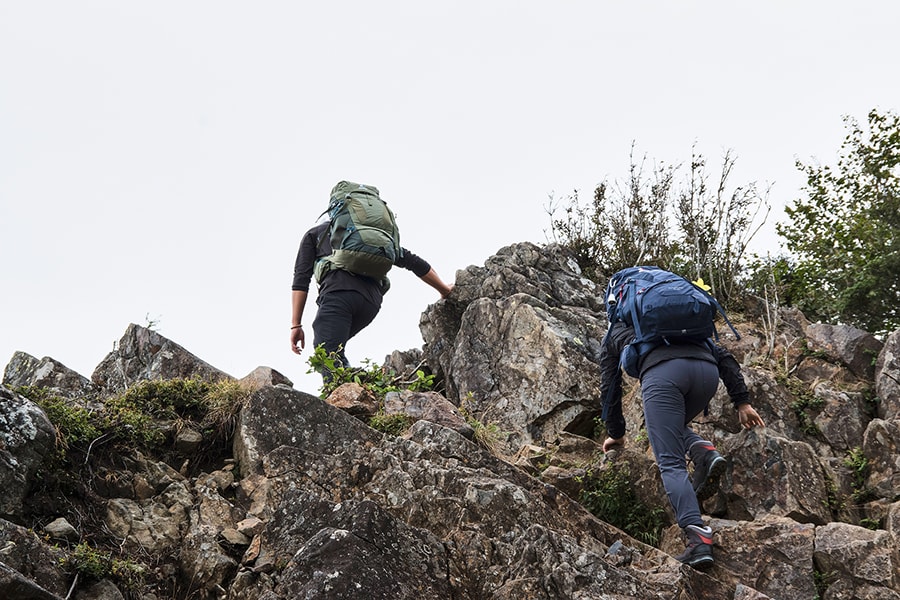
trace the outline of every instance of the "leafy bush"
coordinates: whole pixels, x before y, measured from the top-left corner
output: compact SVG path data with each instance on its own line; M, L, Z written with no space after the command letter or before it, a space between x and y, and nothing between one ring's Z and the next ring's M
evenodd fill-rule
M871 110L865 131L851 116L843 118L848 132L842 145L837 166L797 163L797 168L806 173L805 197L799 198L785 209L789 220L775 227L796 260L790 283L792 298L798 307L810 317L829 321L850 323L874 334L886 333L900 326L900 186L900 114Z
M657 546L660 541L662 530L665 524L665 510L660 507L650 507L639 500L632 485L630 471L625 463L617 463L600 470L592 470L584 477L580 503L598 518L617 527L637 539L650 545Z
M404 390L419 391L429 391L435 387L435 376L418 369L408 375L400 375L373 362L369 359L364 359L362 368L342 367L335 353L329 353L319 344L308 360L309 368L308 373L322 372L325 376L319 396L324 399L339 386L345 383L356 383L370 391L378 398L382 400L387 393Z
M40 407L50 420L57 430L57 441L63 450L71 444L88 443L100 436L100 431L93 421L91 412L83 406L77 403L60 397L51 393L47 388L29 387L19 387L14 391L28 398Z
M851 498L856 503L863 503L873 498L874 494L866 485L870 470L869 462L861 447L857 447L852 449L844 459L842 464L850 470L852 479L851 484L853 491Z

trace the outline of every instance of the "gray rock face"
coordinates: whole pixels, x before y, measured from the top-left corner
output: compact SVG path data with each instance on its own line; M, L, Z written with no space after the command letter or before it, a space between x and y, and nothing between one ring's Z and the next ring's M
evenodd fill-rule
M44 461L53 452L56 439L56 430L42 410L32 402L0 385L0 488L3 492L0 496L0 516L19 517L23 512L23 502L35 482L36 476L42 466Z
M99 392L99 388L88 379L49 357L45 357L40 360L24 352L15 352L10 362L4 370L3 385L12 388L25 386L40 388L44 388L57 395L81 398L91 398Z
M871 334L853 327L845 325L833 325L817 323L808 326L806 332L810 349L814 351L822 351L830 358L839 362L847 367L856 377L873 378L875 371L875 363L883 344Z
M389 415L396 414L403 414L415 419L419 419L434 423L450 428L468 439L473 439L474 431L456 407L440 394L435 392L414 392L405 390L400 392L392 392L387 394L384 401L384 412Z
M609 593L625 588L634 598L654 597L659 589L677 590L686 585L678 565L665 555L622 536L620 532L593 518L572 500L486 452L452 430L422 420L414 425L408 439L382 437L346 414L302 392L269 388L254 395L244 412L236 445L258 449L255 462L242 462L242 472L259 472L267 481L268 505L273 508L261 545L276 556L292 556L273 591L281 598L291 598L333 590L336 597L352 597L353 592L375 598L453 597L522 597L521 593L543 591L534 597L550 598ZM658 573L654 590L605 558L607 546L618 539L631 547L633 565ZM283 428L271 429L271 421L283 422Z
M879 399L878 414L881 418L889 420L900 418L900 329L888 336L876 363L875 388Z
M95 384L110 392L122 392L137 381L170 378L190 378L195 377L210 381L218 381L231 378L231 376L213 367L192 354L179 345L165 338L157 332L131 323L114 351L108 354L93 372L91 379Z
M599 408L599 375L596 367L605 319L599 286L580 276L576 262L558 249L542 249L528 243L504 248L481 268L471 267L459 273L451 300L430 306L420 324L425 342L425 355L431 365L437 364L446 381L449 399L483 421L490 420L509 433L507 444L511 455L527 444L552 441L563 431L582 433L590 431Z

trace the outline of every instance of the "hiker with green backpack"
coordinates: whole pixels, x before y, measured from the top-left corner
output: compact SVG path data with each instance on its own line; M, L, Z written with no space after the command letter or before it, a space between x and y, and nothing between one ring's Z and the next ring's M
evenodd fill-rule
M328 220L312 227L303 237L296 257L292 287L291 351L299 355L305 346L306 338L302 322L311 280L315 277L318 287L316 316L312 324L314 348L322 345L327 353L334 353L342 366L349 366L345 353L347 342L372 322L381 308L383 297L391 286L387 274L394 265L411 271L446 299L453 287L444 283L427 261L400 246L399 233L393 212L381 198L378 189L373 186L341 181L332 190L327 210ZM328 373L323 373L323 378L328 379Z
M739 335L700 279L696 283L657 267L643 266L621 270L611 278L606 291L607 314L610 325L602 344L600 357L602 412L608 435L603 444L604 453L624 445L626 427L622 407L622 370L640 380L645 426L667 495L687 542L684 552L675 558L699 570L713 565L713 531L701 519L700 502L716 493L719 479L725 472L728 463L711 442L703 439L689 427L692 420L706 409L722 379L743 428L763 427L764 423L750 403L749 394L739 366L732 354L711 339L716 333L714 319L720 313L739 339ZM687 456L693 464L693 477L688 476Z

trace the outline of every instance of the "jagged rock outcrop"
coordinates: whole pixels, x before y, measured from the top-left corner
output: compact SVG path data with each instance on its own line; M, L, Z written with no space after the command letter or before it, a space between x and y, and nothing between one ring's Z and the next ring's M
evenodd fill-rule
M430 306L419 323L425 340L424 352L428 364L444 376L448 398L484 420L489 420L512 434L507 442L510 454L528 444L552 441L563 431L589 433L599 409L599 374L596 368L605 321L600 286L581 276L574 259L558 247L543 248L525 243L503 248L482 267L470 267L458 273L451 300Z
M213 381L231 378L231 376L201 360L176 343L169 340L151 329L131 324L117 344L115 349L106 356L93 372L91 379L95 384L110 392L118 392L126 389L135 382L165 378L197 378Z
M22 517L24 502L44 462L53 451L56 439L55 429L45 413L37 406L27 399L0 385L0 488L3 492L0 496L0 517Z
M887 420L894 420L900 418L900 331L896 331L888 336L883 348L876 362L875 385L878 401L878 416Z
M15 353L5 369L3 378L4 384L10 387L28 387L43 388L59 396L80 400L88 400L99 394L100 388L88 379L55 360L49 357L38 359L24 352L19 351Z
M382 434L365 424L372 400L352 385L328 401L292 388L288 378L263 366L241 380L249 393L227 431L230 444L211 455L200 431L168 421L159 424L169 437L158 456L92 439L63 489L47 489L37 477L54 451L55 430L30 393L48 389L68 406L100 411L117 394L143 380L197 377L210 381L234 379L156 333L132 324L89 381L54 361L16 353L0 387L0 499L0 597L279 600L299 598L618 599L900 599L900 390L899 331L881 342L856 329L809 323L796 310L770 310L762 323L758 304L736 322L743 339L724 339L743 366L752 400L768 427L743 432L722 388L696 427L728 457L728 469L719 489L702 507L716 534L716 565L705 575L673 560L684 544L669 514L658 549L642 543L588 512L578 501L591 474L628 464L638 501L667 509L664 491L643 435L639 388L626 378L627 447L603 456L592 437L600 382L595 361L606 325L598 286L583 278L563 248L523 243L504 248L484 264L459 272L452 296L428 308L421 318L424 348L393 353L388 363L438 374L445 391L391 393L377 409L388 415L405 414L416 423L402 436ZM109 578L99 582L72 569L74 530L81 540L144 564L146 584L137 591ZM478 443L473 425L497 425L506 444L496 456Z

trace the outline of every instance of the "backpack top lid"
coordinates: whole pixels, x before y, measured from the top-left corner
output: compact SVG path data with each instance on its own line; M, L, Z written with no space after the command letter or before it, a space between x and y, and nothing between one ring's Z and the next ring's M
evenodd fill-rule
M337 203L346 199L351 193L356 192L377 196L380 196L379 190L375 186L347 181L340 181L331 189L329 207L330 208Z
M720 303L709 293L711 288L700 279L693 282L684 277L654 266L638 266L623 269L612 276L606 290L606 302L607 316L610 324L621 321L634 328L639 342L666 338L708 336L719 337L714 324L715 315L720 313L738 340L740 335L731 323Z
M636 279L649 280L655 280L661 276L675 276L660 268L655 266L635 266L620 270L611 277L605 292L607 316L610 323L621 320L621 316L618 311L625 289L623 284L630 280Z

